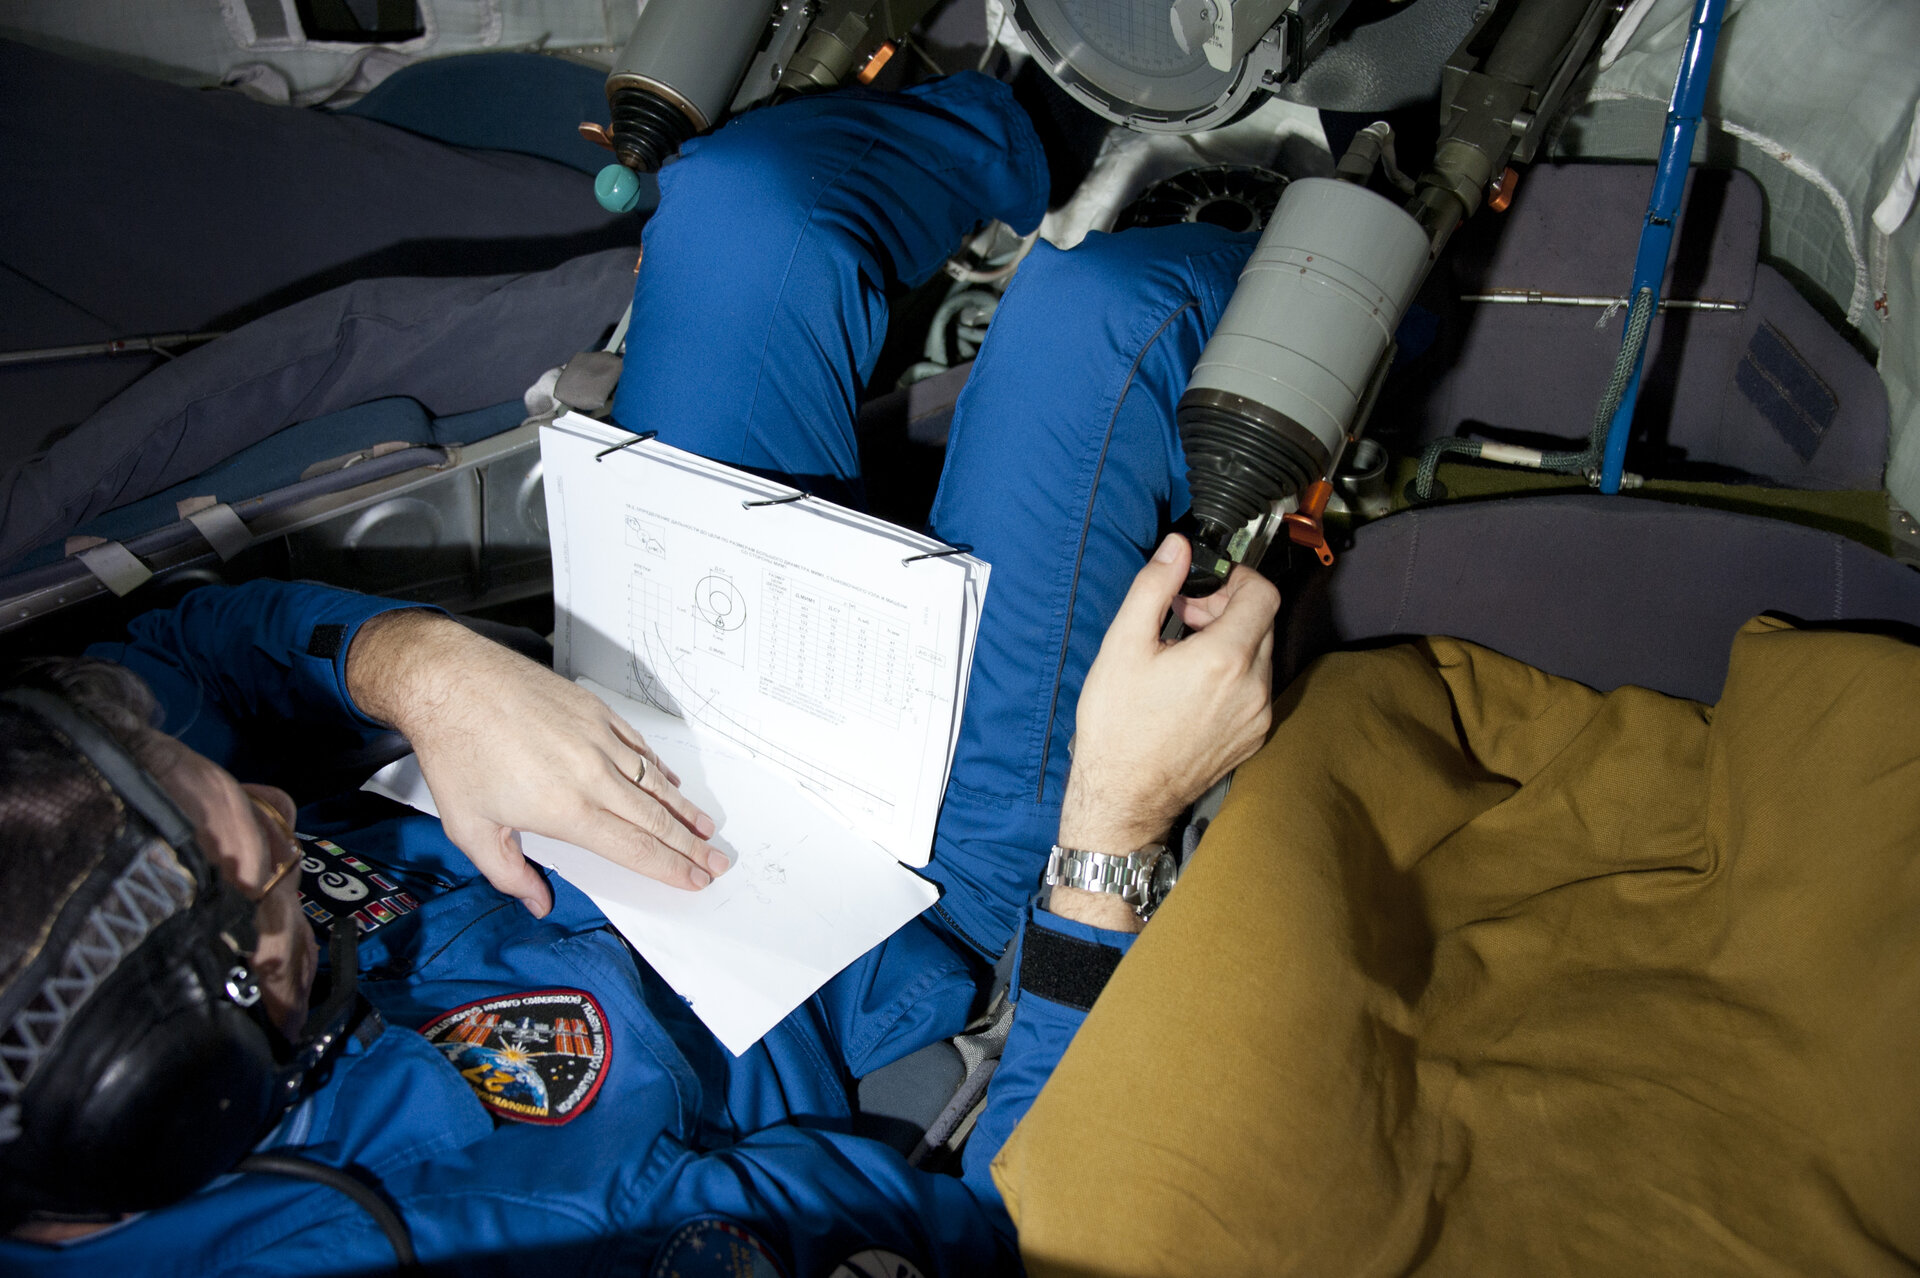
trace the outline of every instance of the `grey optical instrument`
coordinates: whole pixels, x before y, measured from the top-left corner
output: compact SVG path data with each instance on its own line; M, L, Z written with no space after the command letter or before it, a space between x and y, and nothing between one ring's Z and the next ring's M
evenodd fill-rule
M1318 546L1323 563L1333 562L1317 520L1331 490L1326 483L1350 441L1358 438L1393 355L1395 329L1455 229L1490 199L1502 208L1516 178L1507 165L1529 161L1541 145L1566 89L1606 24L1608 0L1502 0L1484 13L1442 70L1441 134L1431 166L1413 183L1394 168L1385 124L1360 131L1333 179L1305 179L1289 183L1236 285L1235 292L1199 359L1176 411L1188 467L1193 565L1184 592L1203 597L1223 585L1236 563L1257 563L1283 502L1297 498L1302 513L1283 517L1295 539ZM1408 198L1403 206L1366 188L1378 166Z
M635 30L608 75L607 92L612 112L612 137L616 158L628 168L652 173L686 140L723 119L774 12L776 0L651 0L642 7Z
M1183 429L1211 419L1216 428L1202 433L1187 450L1190 471L1196 517L1232 527L1242 526L1266 510L1274 485L1295 493L1332 469L1393 341L1393 335L1427 270L1429 239L1416 220L1390 202L1348 181L1308 178L1289 183L1194 371L1179 408ZM1248 453L1241 436L1250 429L1273 439L1272 461L1252 469L1239 464Z
M779 95L835 88L861 69L886 42L901 39L930 9L934 0L646 0L629 41L617 57L606 82L612 124L605 137L620 165L637 173L654 173L688 139L719 125L729 115ZM615 197L609 208L631 207L624 198ZM615 184L625 193L633 189L629 179Z

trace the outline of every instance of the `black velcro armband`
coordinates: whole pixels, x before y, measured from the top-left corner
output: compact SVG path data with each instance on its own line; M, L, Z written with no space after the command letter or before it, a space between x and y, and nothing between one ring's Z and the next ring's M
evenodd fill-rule
M332 660L339 654L345 639L345 626L337 623L318 624L312 630L306 653L312 657L325 660Z
M1020 985L1022 990L1083 1012L1089 1011L1124 956L1120 949L1064 935L1029 922L1026 926L1021 947Z

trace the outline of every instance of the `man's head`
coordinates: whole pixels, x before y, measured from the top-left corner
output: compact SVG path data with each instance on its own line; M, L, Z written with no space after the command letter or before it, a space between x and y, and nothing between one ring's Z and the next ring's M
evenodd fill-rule
M0 699L0 1192L12 1217L34 1208L81 1215L157 1205L232 1165L284 1106L315 965L313 938L300 912L291 802L277 789L242 786L220 768L152 728L153 700L134 676L105 662L40 662Z

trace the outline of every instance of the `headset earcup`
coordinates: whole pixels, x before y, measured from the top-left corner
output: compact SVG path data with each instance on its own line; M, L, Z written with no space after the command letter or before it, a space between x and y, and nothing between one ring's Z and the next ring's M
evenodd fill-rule
M208 953L202 945L169 945L161 930L192 927L192 919L177 915L121 964L66 1029L54 1057L43 1063L23 1099L23 1145L30 1148L32 1187L50 1208L91 1212L129 1212L155 1209L184 1197L233 1167L263 1135L275 1112L275 1059L267 1034L251 1016L226 998L212 964L184 957Z

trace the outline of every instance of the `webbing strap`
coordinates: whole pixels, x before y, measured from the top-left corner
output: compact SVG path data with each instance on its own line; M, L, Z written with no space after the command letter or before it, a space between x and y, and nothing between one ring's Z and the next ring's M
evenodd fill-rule
M253 537L247 526L228 503L220 503L186 514L184 518L198 530L223 562L229 560L252 544Z
M117 596L125 596L152 578L153 572L121 542L111 540L78 552L75 556L105 587Z
M1011 1028L1015 1006L1002 995L970 1032L949 1040L962 1057L965 1071L959 1087L910 1154L909 1165L921 1167L938 1151L958 1152L985 1105L987 1088L996 1069Z

